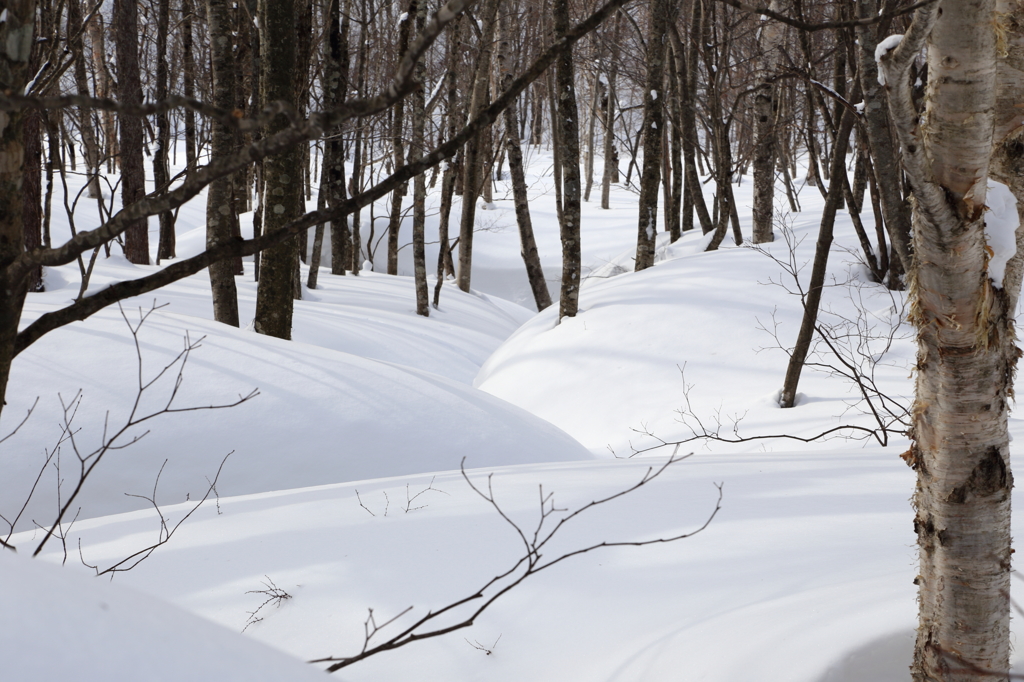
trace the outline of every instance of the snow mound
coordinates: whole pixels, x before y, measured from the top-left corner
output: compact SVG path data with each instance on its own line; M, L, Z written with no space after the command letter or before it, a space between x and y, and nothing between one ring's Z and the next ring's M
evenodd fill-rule
M846 660L887 632L907 632L914 624L914 546L907 497L915 474L890 450L869 448L854 452L700 454L676 464L640 490L577 516L545 548L545 559L598 542L653 539L692 531L707 518L724 483L722 509L705 531L679 542L651 546L607 548L572 558L522 583L462 632L381 654L341 672L351 682L397 679L415 669L423 680L553 681L570 679L662 682L686 677L724 682L757 678L772 682L818 682L836 679ZM515 532L453 472L221 499L220 515L212 504L199 510L166 547L115 581L146 591L237 631L265 597L248 593L269 580L294 597L279 607L265 609L246 634L304 660L359 651L368 606L381 621L414 606L395 628L472 592L516 561L524 547ZM560 509L570 510L633 485L661 458L504 467L467 472L479 486L488 484L507 515L532 533L538 514L538 483ZM70 544L81 542L86 560L104 565L138 549L139 542L156 533L157 518L136 512L77 524ZM858 678L888 680L906 672L905 650L886 656L888 676ZM418 507L406 514L407 489ZM472 647L474 641L494 651L490 656ZM60 561L56 547L43 560ZM74 559L67 570L85 571ZM566 513L554 512L551 525ZM184 509L167 509L176 518Z
M186 680L227 682L296 681L324 679L321 673L301 661L147 595L14 555L8 551L0 551L0 585L9 586L3 593L4 608L0 609L0 639L4 647L2 666L4 680L75 680L79 682L106 682L112 680L145 680L149 682L179 682Z
M167 505L203 495L222 458L232 451L216 489L223 496L347 481L458 468L464 456L472 467L588 459L587 451L559 429L521 410L463 384L424 371L294 342L288 342L161 310L153 313L139 333L146 381L167 364L182 347L186 330L193 341L205 335L202 345L191 354L174 406L187 407L230 403L258 388L260 396L231 409L193 411L159 417L126 434L126 440L150 430L141 440L125 450L109 452L78 499L83 518L143 508L149 503L125 494L150 495L163 462L168 461L159 480L158 499ZM5 434L39 395L39 405L22 429L0 447L0 501L3 515L15 514L45 460L44 448L52 449L59 439L61 414L58 392L68 403L80 387L85 390L73 424L81 429L74 438L82 453L94 450L102 435L105 417L111 428L122 425L135 398L138 381L135 351L127 326L115 308L48 335L21 354L14 365L5 413ZM40 484L37 502L23 517L21 525L52 520L56 476L51 466ZM162 407L171 393L175 376L173 370L152 388L140 407L140 415ZM59 449L64 498L74 484L76 459L67 441Z
M809 397L794 410L780 411L773 397L782 385L787 357L774 343L793 344L801 316L799 298L770 283L784 280L779 263L750 248L700 252L703 236L691 233L665 249L665 259L652 268L587 283L581 290L580 314L557 323L557 312L546 310L518 330L485 363L474 382L477 387L520 406L564 429L596 454L623 456L658 443L646 431L668 441L694 436L688 425L681 424L678 410L686 404L688 386L691 412L712 432L721 424L722 435L732 437L733 418L739 420L742 435L792 433L808 436L861 416L845 402L848 385L808 369L801 380L800 391ZM877 320L884 320L892 303L884 289L853 284L850 291L830 287L825 306L852 316L851 295L870 309L881 308ZM879 368L879 379L897 396L906 386L906 369ZM885 361L907 360L913 352L908 344L894 344ZM772 442L755 441L728 446L730 450L774 447ZM763 248L787 259L786 246L781 240ZM806 240L796 254L799 262L808 255L813 242ZM837 263L837 278L844 277Z

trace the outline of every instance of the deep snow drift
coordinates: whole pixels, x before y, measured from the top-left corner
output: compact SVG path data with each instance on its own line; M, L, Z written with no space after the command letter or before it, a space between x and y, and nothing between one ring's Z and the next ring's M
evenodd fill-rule
M415 316L411 278L368 273L356 278L320 274L321 286L296 305L295 342L287 343L210 322L209 284L202 273L156 293L159 309L140 331L146 377L179 352L184 334L207 337L190 359L177 405L226 403L258 387L261 395L234 409L161 416L144 439L104 461L83 495L81 516L67 534L67 573L93 573L81 560L103 569L159 539L160 517L133 493L149 495L165 457L157 498L170 525L192 509L183 496L203 492L222 457L234 449L216 488L220 498L203 504L150 559L114 580L113 607L108 638L89 651L50 647L55 666L74 663L79 680L110 679L105 657L158 638L196 656L190 679L232 679L218 672L255 639L301 659L358 653L368 607L380 623L415 607L373 640L474 591L524 554L523 540L457 472L464 456L470 479L493 497L530 538L548 493L557 509L571 510L634 485L672 453L673 445L627 455L710 428L727 437L785 433L807 437L841 424L874 426L851 384L826 372L804 371L797 408L782 410L774 403L800 316L784 234L762 252L730 246L705 254L700 234L660 248L657 267L634 275L635 194L617 186L610 212L586 203L583 216L585 280L579 316L556 325L554 310L531 316L511 203L500 183L494 209L480 213L473 295L444 286L441 308L426 319ZM597 543L655 540L693 532L712 515L721 485L722 509L700 534L669 544L597 549L544 570L511 591L465 630L374 657L338 673L344 680L680 680L893 681L906 679L916 608L914 540L909 503L914 477L898 456L907 443L836 439L804 445L790 441L688 442L677 454L694 453L630 495L589 510L565 525L542 553L545 561ZM52 333L17 359L1 432L9 431L38 394L40 406L16 437L0 445L0 513L11 519L59 432L56 396L83 390L79 442L95 441L106 409L115 425L134 396L136 351L117 309ZM913 339L898 323L903 301L863 279L851 226L840 216L822 318L840 332L851 324L873 337L857 356L896 405L909 405ZM47 676L26 632L82 630L106 597L5 556L0 564L8 594L3 617L5 656L22 677ZM559 250L547 154L532 149L531 209L545 268L556 280ZM29 553L56 506L56 472L50 466L12 544ZM805 211L788 218L796 244L792 260L806 279L822 200L811 187L800 195ZM29 318L67 302L77 293L76 265L47 272L49 293L29 296ZM246 635L212 634L116 588L123 584ZM181 256L202 245L202 203L192 202L179 215ZM150 271L115 258L99 262L92 286ZM239 277L242 320L253 317L255 286ZM748 235L749 182L735 188ZM61 446L61 478L70 481L75 454ZM224 655L207 655L193 637L224 643ZM51 540L42 560L62 562L62 543ZM271 584L291 597L263 606ZM152 659L124 663L143 679ZM130 320L152 296L125 305ZM249 662L270 672L275 665L254 654ZM1018 418L1010 420L1015 437L1024 437ZM547 529L568 512L549 515ZM813 361L835 364L825 352Z

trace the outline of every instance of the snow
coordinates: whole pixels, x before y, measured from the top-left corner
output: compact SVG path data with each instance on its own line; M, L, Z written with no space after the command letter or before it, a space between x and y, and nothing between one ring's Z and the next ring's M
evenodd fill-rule
M4 608L0 610L0 639L4 644L4 677L11 680L145 680L153 682L176 682L196 679L240 682L323 679L315 671L289 656L266 646L261 646L207 620L142 593L5 552L0 552L0 584L18 588L4 590Z
M1007 186L988 178L986 198L988 210L985 214L985 238L991 254L988 264L989 276L996 288L1002 288L1007 263L1016 253L1016 232L1020 224L1016 198Z
M881 63L882 58L897 47L903 38L903 34L895 34L887 37L879 42L876 46L874 57L879 66L877 79L880 85L886 85L884 69Z
M385 632L468 595L523 556L523 543L513 528L463 480L459 464L530 535L544 495L553 492L556 509L572 510L633 485L667 458L702 425L727 437L785 433L807 437L841 424L873 425L852 386L826 373L804 370L797 407L781 410L776 399L802 312L785 264L792 262L805 286L823 201L815 190L801 194L804 212L787 217L770 245L703 251L713 235L688 232L674 244L658 232L654 268L634 273L637 194L616 185L607 211L584 203L580 314L557 321L557 305L535 314L521 261L511 191L501 182L474 238L474 291L465 294L447 281L429 319L415 315L410 249L400 251L400 278L381 274L386 253L374 251L375 272L336 278L326 267L296 305L293 342L280 341L211 322L210 285L204 272L124 305L129 320L158 303L139 333L145 378L160 370L191 339L205 338L189 359L176 405L220 405L258 388L261 395L235 408L156 417L143 440L104 459L74 507L83 507L63 546L52 540L35 564L27 560L56 504L56 472L50 467L11 541L19 553L0 552L2 670L14 679L297 679L320 672L302 661L360 651L368 607L381 622L415 607ZM545 549L545 559L597 543L653 540L698 530L713 511L722 485L722 508L704 531L675 543L602 549L573 557L524 581L461 631L372 657L339 673L347 682L398 679L555 682L567 679L662 682L685 679L808 682L906 679L916 617L914 533L909 502L915 475L898 457L908 442L895 436L887 448L865 440L688 442L662 476L628 495L574 517ZM82 447L97 443L105 415L118 426L135 396L137 369L131 334L116 308L51 333L16 359L0 434L6 436L39 395L39 406L15 436L0 445L0 514L12 519L59 432L60 402L84 391L75 421ZM874 329L865 350L880 389L909 406L915 353L912 331L899 323L905 300L867 281L848 216L838 216L820 324ZM526 150L530 206L543 268L557 300L560 247L548 150ZM225 454L232 451L212 496L145 562L108 583L80 561L104 568L160 539L161 519L147 502L123 493L150 495L164 460L156 498L172 526L193 508ZM75 298L78 265L46 270L47 293L28 295L26 322ZM178 255L189 256L203 247L204 195L179 212ZM155 269L100 256L91 290ZM996 234L1009 235L1011 210L990 188L988 221ZM249 261L238 285L243 328L254 316L255 290ZM743 233L749 235L752 182L734 186ZM269 580L292 598L264 607L247 627ZM75 454L61 445L61 476L69 487ZM427 234L436 234L436 188L430 198ZM146 410L166 401L168 383L159 383ZM1024 436L1020 419L1010 416L1010 431ZM375 206L378 227L388 198ZM55 218L55 240L68 227Z
M658 96L658 92L657 91L652 89L650 92L651 98L653 100L657 100Z

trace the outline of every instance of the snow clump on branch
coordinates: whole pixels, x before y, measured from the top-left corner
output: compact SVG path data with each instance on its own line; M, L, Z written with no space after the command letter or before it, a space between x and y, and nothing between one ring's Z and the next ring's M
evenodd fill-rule
M880 85L886 85L884 70L881 64L881 59L889 52L895 49L900 43L903 38L903 34L894 34L884 39L877 44L874 55L876 63L878 63L878 81Z

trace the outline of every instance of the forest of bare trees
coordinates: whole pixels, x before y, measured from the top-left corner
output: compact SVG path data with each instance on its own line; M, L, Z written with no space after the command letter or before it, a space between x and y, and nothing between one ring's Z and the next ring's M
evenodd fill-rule
M911 462L919 475L915 522L921 549L921 620L914 669L915 680L994 679L1009 666L1009 448L1006 425L1017 353L1013 322L1021 281L1020 259L1011 259L1005 281L991 281L984 237L986 177L1005 183L1024 207L1020 104L1024 99L1024 8L1012 1L775 0L759 6L736 0L287 0L5 0L0 25L0 400L16 356L46 333L116 303L208 268L217 321L239 326L235 281L245 256L257 255L257 332L290 339L293 300L301 294L299 260L311 260L308 288L321 276L358 276L364 262L386 251L387 273L397 276L400 226L410 214L417 312L428 317L446 281L470 291L479 206L491 203L494 178L511 177L523 262L539 310L552 304L533 233L524 175L523 151L538 145L552 148L562 255L558 317L577 315L581 279L582 201L607 205L611 184L634 188L638 198L635 268L654 266L658 232L673 241L692 229L708 235L707 245L772 242L777 213L801 211L796 185L806 182L825 198L813 272L780 403L790 407L813 333L837 211L849 212L869 275L879 285L908 292L919 341ZM41 268L79 262L83 295L19 329L26 293L42 290ZM175 257L175 219L180 206L206 191L206 251L189 258ZM137 263L164 265L150 274L84 296L93 263L114 251ZM62 242L50 238L52 216L94 203L101 224ZM733 186L754 183L753 233L743 235ZM439 234L426 234L424 205L429 188L440 192ZM60 189L72 174L85 177L83 192L64 201ZM239 216L252 212L253 239L243 239ZM425 242L441 243L437 263L426 263ZM148 219L160 225L157 245L148 244ZM387 197L391 209L383 217L374 201ZM438 274L431 298L427 273ZM306 205L316 188L320 204Z

